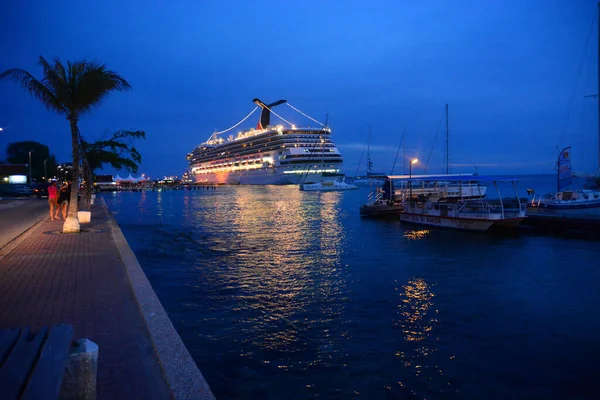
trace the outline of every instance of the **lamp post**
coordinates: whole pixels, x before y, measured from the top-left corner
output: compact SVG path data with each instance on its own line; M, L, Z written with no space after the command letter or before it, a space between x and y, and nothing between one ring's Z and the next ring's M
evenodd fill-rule
M44 162L44 179L47 180L47 163L48 159L45 159Z
M417 163L418 161L418 159L416 158L412 160L411 160L409 164L409 179L412 178L412 165ZM409 180L410 188L410 198L412 198L412 180Z
M60 180L60 171L63 169L61 165L58 165L57 168L57 180L61 181Z
M33 183L32 182L32 175L31 158L31 153L35 150L30 150L29 153L29 184Z

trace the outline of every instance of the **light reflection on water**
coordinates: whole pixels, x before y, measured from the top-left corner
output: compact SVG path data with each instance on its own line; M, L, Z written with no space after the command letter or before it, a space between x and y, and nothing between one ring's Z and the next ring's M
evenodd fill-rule
M357 210L368 194L361 190L344 193L306 193L294 187L239 187L192 191L124 193L104 196L180 335L219 399L274 398L383 398L506 398L517 392L528 398L567 398L573 381L584 391L599 353L588 346L600 327L592 308L600 299L593 282L600 280L597 264L597 244L524 234L496 236L402 226L399 221L377 221L361 219ZM539 366L533 360L562 348L562 366ZM528 376L544 385L524 386L518 378L507 378L505 369L517 376ZM569 373L576 364L580 366L576 376Z
M428 390L443 393L448 390L444 381L442 369L436 364L435 354L437 350L436 342L440 339L435 334L435 329L439 322L437 318L439 310L435 309L434 299L435 295L430 285L422 278L413 278L399 289L400 302L399 309L399 318L395 324L402 330L405 342L410 342L408 346L404 346L396 354L400 359L407 373L402 374L398 383L401 387L407 387L412 394L417 395L413 387L428 386ZM417 378L421 381L427 382L427 385L416 385L411 383L412 378Z

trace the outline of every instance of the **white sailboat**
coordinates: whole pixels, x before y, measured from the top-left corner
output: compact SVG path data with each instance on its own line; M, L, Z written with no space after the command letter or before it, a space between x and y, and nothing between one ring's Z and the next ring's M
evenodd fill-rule
M565 228L582 228L600 226L600 189L568 189L572 183L571 158L571 146L561 150L557 163L558 168L557 175L557 191L553 194L533 196L528 205L528 225L551 225Z
M370 152L371 130L369 126L369 133L367 141L367 170L365 176L358 176L354 178L353 183L359 186L380 186L385 182L383 177L385 174L376 173L372 171L373 164L371 158Z
M311 183L304 183L300 184L299 189L302 191L340 191L358 189L357 185L350 184L345 181L345 176L342 175L338 177L326 178L322 181Z
M299 190L304 191L340 191L358 189L357 185L350 184L345 181L345 175L341 173L324 173L319 181L307 182L305 181L299 185ZM323 169L324 162L324 149L321 149L321 169ZM321 146L324 146L324 141L321 137ZM306 172L308 176L309 167Z
M569 145L560 152L557 162L557 189L555 193L544 195L533 195L528 205L528 217L527 224L535 226L554 226L563 229L579 229L600 227L600 179L596 176L596 189L573 188L573 175L571 167L571 149ZM598 93L584 97L594 97L597 101L597 111L600 118L600 52L597 60L598 86ZM598 139L597 160L598 172L600 172L600 119L598 129ZM600 46L600 28L598 34L598 43ZM598 14L600 18L600 3L598 3Z

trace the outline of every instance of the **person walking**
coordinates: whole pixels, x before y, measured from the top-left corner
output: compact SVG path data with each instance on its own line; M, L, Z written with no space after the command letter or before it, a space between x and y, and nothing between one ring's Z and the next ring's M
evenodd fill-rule
M59 218L59 211L62 210L62 219L66 221L67 212L67 208L69 204L70 199L71 189L70 182L65 181L61 187L59 191L58 202L58 206L56 211L55 218Z
M54 218L54 210L56 207L56 212L58 212L58 200L59 192L56 180L52 180L51 184L48 188L48 198L50 217L53 222Z

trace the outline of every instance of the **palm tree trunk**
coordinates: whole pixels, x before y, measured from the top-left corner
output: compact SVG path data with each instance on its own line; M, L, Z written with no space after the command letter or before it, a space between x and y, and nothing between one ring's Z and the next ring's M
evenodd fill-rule
M70 123L72 137L73 179L71 186L71 192L70 201L68 207L68 214L63 227L63 233L76 233L80 232L80 226L77 215L78 211L79 178L80 174L80 167L79 165L80 161L79 132L77 124L78 118L69 114L68 119Z

